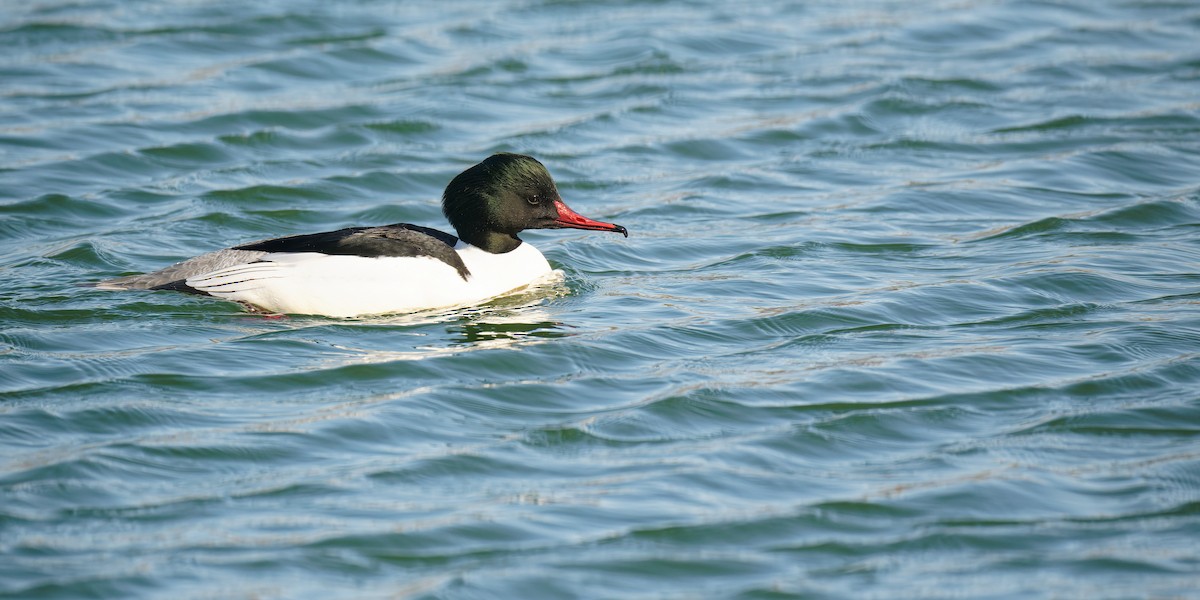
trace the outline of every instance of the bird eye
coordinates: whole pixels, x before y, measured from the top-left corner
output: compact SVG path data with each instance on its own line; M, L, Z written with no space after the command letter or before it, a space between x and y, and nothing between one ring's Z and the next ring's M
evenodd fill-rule
M527 198L527 202L532 205L537 205L541 203L541 199L539 195L534 195Z

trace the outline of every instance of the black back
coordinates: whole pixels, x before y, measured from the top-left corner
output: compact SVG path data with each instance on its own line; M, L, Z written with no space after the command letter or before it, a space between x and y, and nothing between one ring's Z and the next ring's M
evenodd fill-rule
M439 260L454 268L465 281L471 273L453 248L459 238L435 229L404 223L390 225L374 227L355 227L326 232L283 237L239 246L235 249L269 252L313 252L332 255L350 255L374 258L381 257L431 257Z

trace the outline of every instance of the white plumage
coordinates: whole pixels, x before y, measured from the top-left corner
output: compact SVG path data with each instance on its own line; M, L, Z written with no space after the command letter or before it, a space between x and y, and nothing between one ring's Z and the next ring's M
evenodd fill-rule
M454 248L471 273L465 281L454 268L439 260L427 257L368 257L314 253L267 253L255 262L239 264L190 277L186 280L188 286L219 298L246 303L270 312L345 317L402 312L474 304L526 286L551 273L552 269L540 251L529 243L503 254L492 254L460 241Z

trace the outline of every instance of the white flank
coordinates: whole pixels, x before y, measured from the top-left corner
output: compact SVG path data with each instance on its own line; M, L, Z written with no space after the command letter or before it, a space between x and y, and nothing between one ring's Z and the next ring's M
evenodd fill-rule
M427 257L366 257L309 253L271 253L263 256L256 262L239 264L187 278L187 285L220 298L248 303L270 312L348 317L412 311L477 303L527 285L551 272L549 264L536 248L526 242L507 254L491 254L460 241L455 248L471 273L465 282L454 268L439 260Z

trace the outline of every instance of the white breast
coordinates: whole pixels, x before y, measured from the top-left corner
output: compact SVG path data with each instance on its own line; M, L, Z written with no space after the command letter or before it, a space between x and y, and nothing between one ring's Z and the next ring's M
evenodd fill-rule
M196 289L224 299L244 302L272 312L298 314L315 314L338 317L404 312L477 303L533 283L551 272L549 264L536 248L526 242L506 254L492 254L460 241L455 249L471 273L465 282L454 268L439 260L427 257L367 257L305 253L272 253L262 256L259 262L236 265L187 279L187 284Z

